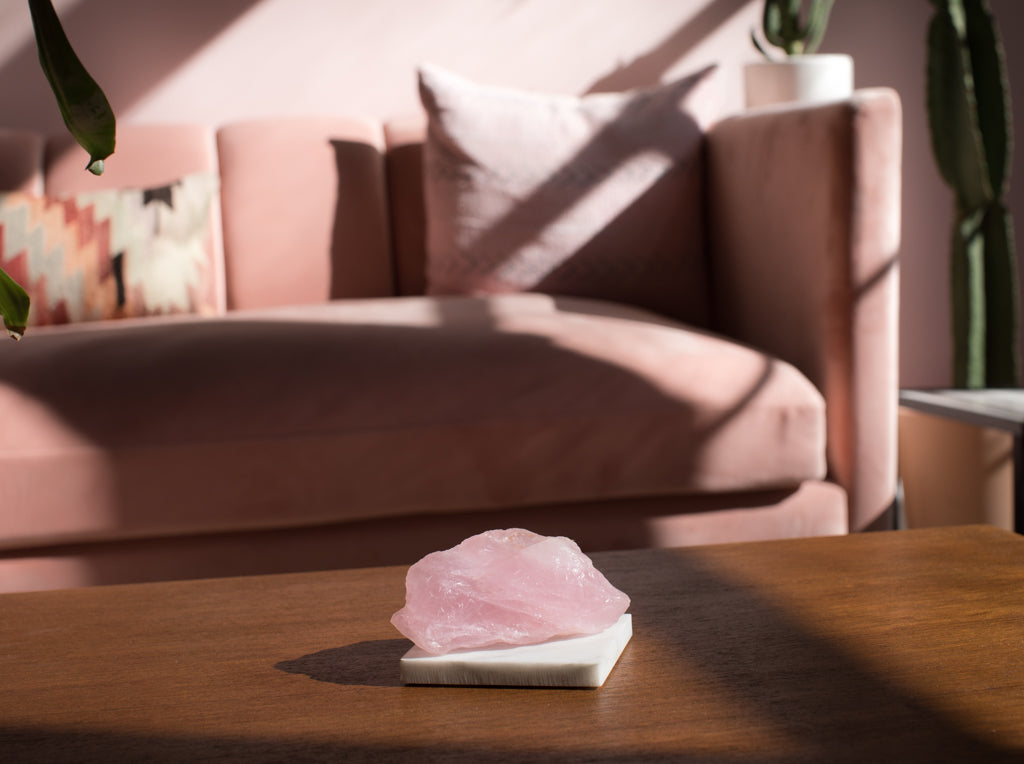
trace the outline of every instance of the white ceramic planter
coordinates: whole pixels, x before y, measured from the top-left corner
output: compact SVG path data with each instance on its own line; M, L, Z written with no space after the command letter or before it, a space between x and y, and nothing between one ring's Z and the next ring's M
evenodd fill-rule
M785 102L798 102L811 103L842 99L852 95L854 78L852 57L844 54L813 54L794 56L782 61L774 62L765 61L747 64L744 70L746 105L750 108Z

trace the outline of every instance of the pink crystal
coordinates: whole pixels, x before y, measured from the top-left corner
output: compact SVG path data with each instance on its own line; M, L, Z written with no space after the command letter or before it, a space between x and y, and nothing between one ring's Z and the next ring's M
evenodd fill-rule
M564 537L545 537L523 529L493 530L469 538L450 550L431 553L410 567L406 581L406 605L392 616L391 624L424 651L436 655L458 650L503 645L535 644L556 638L598 633L614 624L630 605L629 597L611 585L574 541Z

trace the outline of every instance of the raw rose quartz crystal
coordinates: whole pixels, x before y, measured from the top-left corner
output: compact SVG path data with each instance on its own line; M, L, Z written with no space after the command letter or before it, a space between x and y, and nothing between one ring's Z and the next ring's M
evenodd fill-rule
M406 606L394 614L390 623L425 652L437 655L459 650L494 646L536 644L555 638L597 633L613 625L631 604L628 597L610 584L573 540L563 537L545 537L523 529L493 530L469 538L450 550L431 553L410 567L406 581Z

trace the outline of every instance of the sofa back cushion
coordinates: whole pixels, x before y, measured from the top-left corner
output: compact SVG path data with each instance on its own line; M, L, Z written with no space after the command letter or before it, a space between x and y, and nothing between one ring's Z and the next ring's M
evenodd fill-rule
M423 295L426 291L426 223L423 188L423 145L426 133L426 115L421 113L391 120L384 125L387 148L387 175L397 293L401 295Z
M386 296L394 293L383 157L383 134L379 123L356 118L268 118L223 126L216 135L221 167L225 259L228 285L227 300L229 309L253 308L324 301L329 299Z

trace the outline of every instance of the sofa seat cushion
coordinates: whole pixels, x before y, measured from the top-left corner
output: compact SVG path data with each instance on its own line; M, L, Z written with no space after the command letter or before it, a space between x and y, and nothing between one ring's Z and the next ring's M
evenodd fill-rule
M819 392L793 367L756 351L637 309L599 301L524 294L486 297L416 297L358 300L240 312L214 318L186 316L40 328L18 343L0 343L0 507L0 537L8 547L84 540L307 525L431 511L452 511L616 498L754 490L792 486L824 476L825 408Z

